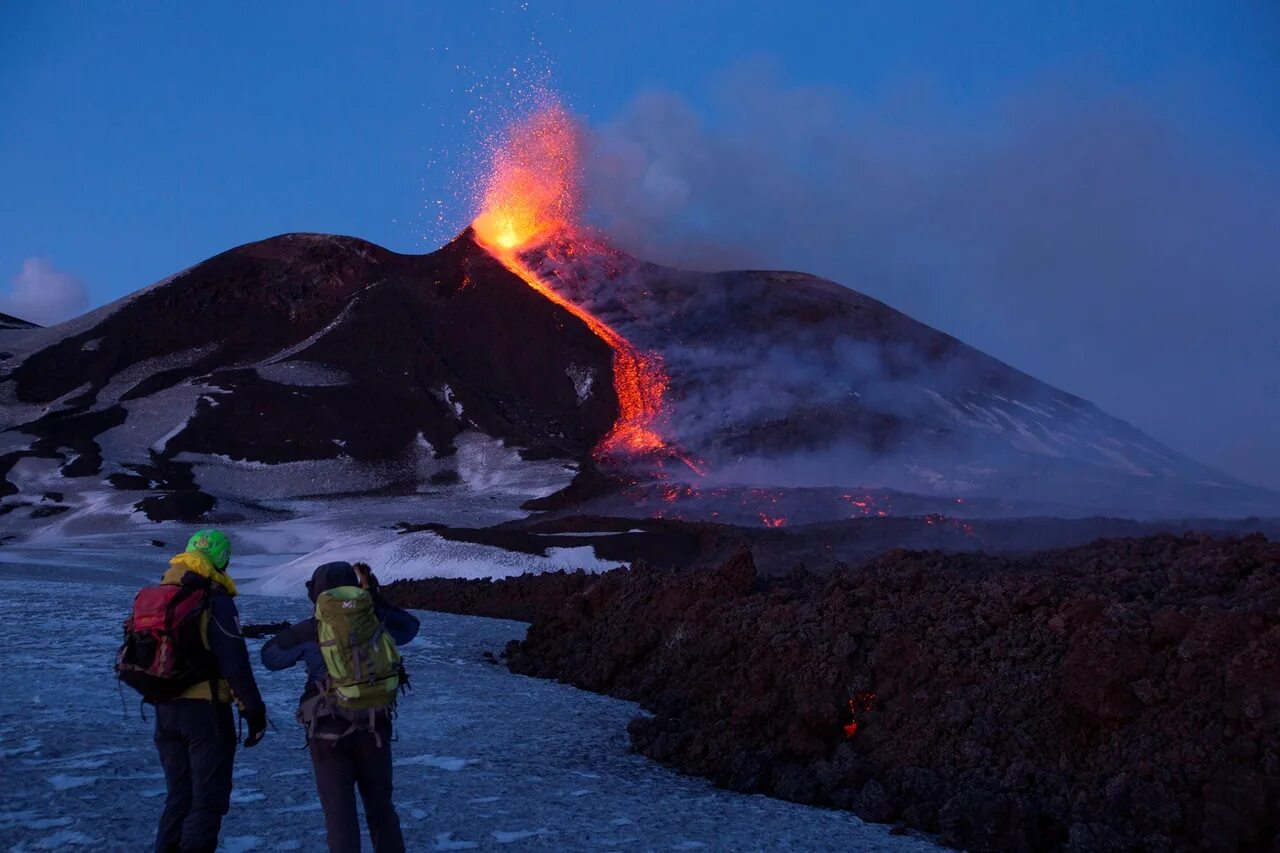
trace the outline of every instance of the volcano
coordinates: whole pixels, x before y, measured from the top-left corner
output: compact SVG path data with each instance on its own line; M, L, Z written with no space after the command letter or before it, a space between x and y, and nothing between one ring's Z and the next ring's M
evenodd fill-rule
M290 234L235 248L60 327L0 330L3 490L11 507L90 485L136 494L139 507L154 519L199 517L220 502L357 494L394 494L456 485L495 453L515 465L624 470L629 483L703 482L770 483L780 488L876 486L982 505L985 498L1025 511L1226 514L1275 511L1275 495L1240 484L1173 451L1084 401L1029 377L856 291L808 275L776 272L693 273L644 263L597 243L549 241L537 249L500 259L468 230L436 253L403 256L352 237ZM644 358L658 375L660 401L637 413L619 394L619 358ZM655 435L629 451L617 439L629 416ZM654 443L705 466L706 477L651 450ZM529 286L528 274L550 284L558 301Z

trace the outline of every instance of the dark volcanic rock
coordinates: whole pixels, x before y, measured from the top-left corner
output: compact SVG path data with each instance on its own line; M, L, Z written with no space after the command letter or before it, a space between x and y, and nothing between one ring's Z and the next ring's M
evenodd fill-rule
M173 521L186 522L196 522L205 518L207 514L215 508L217 500L196 489L178 489L149 496L136 504L136 508L143 513L153 522Z
M250 624L243 625L241 631L243 635L248 638L260 639L273 636L293 626L289 621L283 621L274 623Z
M522 519L483 528L463 528L434 523L413 524L403 523L399 527L403 534L429 532L445 540L466 542L496 547L513 552L546 557L550 548L590 547L597 559L621 564L642 561L660 568L692 568L723 559L736 543L741 543L746 532L725 526L662 520L643 520L580 516L568 516L552 519Z
M1159 536L1011 558L899 551L831 575L762 583L745 555L715 571L678 574L643 569L594 576L509 650L512 669L639 701L654 714L630 725L633 745L645 754L733 788L851 809L877 821L904 821L967 849L1272 850L1280 839L1280 547L1259 536L1236 540Z
M596 576L582 572L557 571L534 575L525 575L497 580L436 578L400 581L384 585L381 592L398 607L530 622L547 618L561 610L567 600L595 581Z

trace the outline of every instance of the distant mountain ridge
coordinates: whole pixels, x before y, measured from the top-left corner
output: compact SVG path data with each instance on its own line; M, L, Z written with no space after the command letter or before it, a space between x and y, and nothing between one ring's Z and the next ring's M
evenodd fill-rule
M0 312L0 331L7 330L26 330L40 328L37 324Z

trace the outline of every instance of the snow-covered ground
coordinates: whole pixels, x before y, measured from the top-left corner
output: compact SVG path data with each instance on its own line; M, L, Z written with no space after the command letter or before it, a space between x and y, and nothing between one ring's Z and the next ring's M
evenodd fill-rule
M705 781L687 778L629 752L625 727L637 706L550 682L516 676L482 658L524 632L521 623L426 613L421 636L405 651L415 690L403 699L397 730L397 800L410 850L532 849L908 851L934 849L926 840L891 836L886 827L865 824L849 814L717 790ZM88 849L146 850L163 802L164 787L149 731L133 694L119 695L111 667L123 619L135 590L162 569L169 552L151 548L117 548L107 539L72 550L0 548L0 642L4 647L5 690L0 695L0 850ZM302 673L258 674L276 727L262 745L239 753L232 810L224 825L223 850L322 850L322 822L299 729L291 718ZM296 597L244 595L238 603L246 623L302 618L308 610L298 584Z
M486 545L449 541L425 531L402 534L396 524L430 521L477 528L527 516L519 505L537 493L529 489L481 491L465 487L451 487L424 494L394 497L354 497L274 500L204 524L225 528L234 538L236 578L243 591L269 594L293 594L320 563L333 559L362 560L374 565L383 581L422 577L496 577L561 569L609 570L618 564L597 559L591 547L548 549L546 556L517 553ZM65 564L69 559L76 565L148 578L165 567L157 558L163 549L177 550L193 530L192 524L154 523L129 508L137 493L106 493L84 496L84 507L45 519L27 519L14 512L0 519L0 564ZM163 547L150 547L153 541L163 542Z

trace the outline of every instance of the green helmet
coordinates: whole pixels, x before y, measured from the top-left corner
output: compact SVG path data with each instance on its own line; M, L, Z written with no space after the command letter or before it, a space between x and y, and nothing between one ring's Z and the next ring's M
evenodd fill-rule
M196 532L188 541L186 550L190 552L198 552L206 555L218 571L224 571L229 563L231 552L231 545L229 537L221 531L214 529L207 529Z

